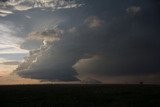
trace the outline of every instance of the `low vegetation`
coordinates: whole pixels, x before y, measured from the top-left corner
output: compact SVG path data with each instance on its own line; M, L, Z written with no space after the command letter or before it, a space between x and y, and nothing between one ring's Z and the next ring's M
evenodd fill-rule
M102 85L24 85L4 86L0 86L0 99L1 107L143 107L160 107L160 86L156 85L108 85L104 85L100 84Z

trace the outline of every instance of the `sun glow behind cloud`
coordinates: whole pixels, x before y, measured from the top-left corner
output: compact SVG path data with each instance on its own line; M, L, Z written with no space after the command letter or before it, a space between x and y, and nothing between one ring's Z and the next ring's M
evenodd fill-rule
M23 53L28 53L28 51L26 50L20 49L19 47L8 45L2 45L1 43L0 50L0 54L10 54Z
M23 39L18 37L16 37L16 33L21 30L12 25L8 25L8 23L4 23L6 24L0 24L0 36L1 34L0 43L0 54L6 54L21 53L28 53L28 51L24 50L19 48L20 43L24 42L23 41Z
M0 55L7 56L11 56L13 54L24 54L28 53L28 51L23 49L20 49L20 45L23 41L23 39L19 37L16 37L16 35L20 30L20 29L16 27L11 23L7 22L2 22L4 23L0 23L0 37L1 35L0 40ZM13 70L17 68L18 64L14 64L13 61L17 61L15 60L13 60L9 58L1 58L0 56L0 76L4 76L8 75L13 72ZM16 57L14 58L16 59Z
M9 74L14 70L12 69L16 69L18 65L13 65L15 64L11 65L5 64L7 62L12 62L13 60L6 59L4 58L0 58L0 76L5 76Z

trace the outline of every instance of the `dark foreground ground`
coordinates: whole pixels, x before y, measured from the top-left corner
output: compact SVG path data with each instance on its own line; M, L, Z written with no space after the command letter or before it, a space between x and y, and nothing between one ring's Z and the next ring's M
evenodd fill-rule
M156 85L142 85L144 86L136 85L16 85L14 86L0 86L0 107L160 107L160 86Z

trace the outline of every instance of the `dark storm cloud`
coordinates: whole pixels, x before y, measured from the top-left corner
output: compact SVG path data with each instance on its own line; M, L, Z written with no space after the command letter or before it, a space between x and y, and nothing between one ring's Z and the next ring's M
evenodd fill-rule
M127 11L127 12L132 15L135 15L140 12L141 8L137 6L131 6L125 10Z
M120 1L116 1L106 0L101 1L93 0L87 0L83 8L77 9L63 10L65 11L63 15L65 16L65 12L67 12L69 19L65 22L60 24L59 26L64 32L61 38L57 41L52 42L47 41L41 48L34 51L31 51L29 56L24 63L22 63L16 71L20 76L28 78L33 78L45 80L52 80L71 81L78 80L77 78L78 74L88 77L93 75L98 77L119 76L129 76L142 75L144 76L149 75L153 75L157 74L159 76L160 67L159 63L160 57L160 37L158 36L160 33L160 21L159 23L160 15L158 14L160 11L158 1L146 0L142 0L140 1L136 0L131 2L127 0ZM83 17L78 17L77 21L72 20L79 14Z
M0 2L5 2L9 0L7 0L0 0Z
M70 57L67 58L67 56L57 50L54 49L54 45L55 39L53 39L62 35L59 33L58 33L60 30L56 28L55 29L42 32L37 32L35 36L35 34L28 36L30 37L34 39L36 39L33 37L38 36L35 38L39 39L39 38L44 40L44 45L43 45L38 49L30 51L30 53L28 57L26 57L25 61L19 65L16 72L21 76L27 78L32 78L44 80L57 81L79 81L79 79L75 77L77 74L74 69L70 66L73 65L73 61L71 61L75 59L69 59ZM63 60L66 59L66 61ZM47 36L47 40L46 38Z
M102 84L102 82L98 80L90 78L88 78L81 80L81 83L84 84Z

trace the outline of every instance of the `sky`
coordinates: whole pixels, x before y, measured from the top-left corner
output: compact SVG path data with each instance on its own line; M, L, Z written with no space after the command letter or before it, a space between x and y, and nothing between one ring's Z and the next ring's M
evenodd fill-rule
M160 0L0 0L0 84L26 84L61 83L94 83L98 84L100 83L115 84L130 83L132 84L141 82L155 84L160 84L160 15Z

